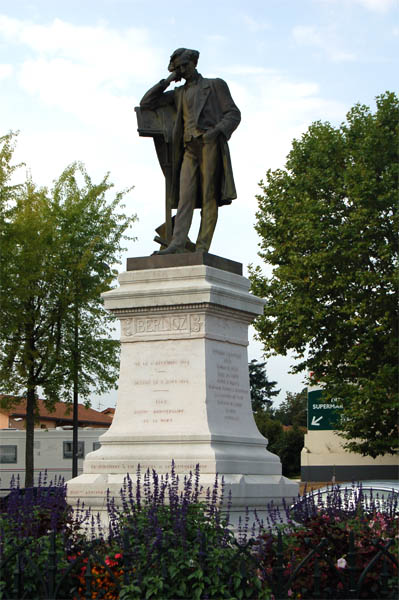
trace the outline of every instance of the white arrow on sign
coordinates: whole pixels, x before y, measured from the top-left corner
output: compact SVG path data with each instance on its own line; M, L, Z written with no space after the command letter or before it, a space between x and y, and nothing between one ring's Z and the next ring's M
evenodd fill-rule
M324 417L322 416L321 416L316 419L316 418L317 417L313 416L311 424L311 426L320 426L320 422L319 421Z

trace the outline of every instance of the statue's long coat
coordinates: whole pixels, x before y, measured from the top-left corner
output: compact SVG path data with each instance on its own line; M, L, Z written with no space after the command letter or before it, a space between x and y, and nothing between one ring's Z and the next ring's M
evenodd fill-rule
M229 150L227 141L240 122L241 115L231 96L227 84L221 79L208 79L199 75L198 86L198 91L195 98L195 105L196 127L205 130L212 129L216 126L221 132L219 139L223 168L220 193L217 200L219 206L232 203L230 202L237 197L234 181ZM173 125L172 142L172 181L171 186L172 208L178 208L180 171L184 153L183 136L184 131L182 102L183 98L184 86L180 86L171 91L166 91L165 80L161 80L146 93L139 104L141 108L155 109L162 106L174 105L176 111ZM196 207L201 207L201 198L197 197Z

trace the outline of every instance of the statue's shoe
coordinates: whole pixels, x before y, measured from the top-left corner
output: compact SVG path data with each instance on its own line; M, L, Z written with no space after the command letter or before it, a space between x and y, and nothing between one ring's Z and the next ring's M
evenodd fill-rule
M185 251L184 249L176 246L170 245L170 246L162 250L160 250L154 253L154 254L158 255L177 254L184 253Z

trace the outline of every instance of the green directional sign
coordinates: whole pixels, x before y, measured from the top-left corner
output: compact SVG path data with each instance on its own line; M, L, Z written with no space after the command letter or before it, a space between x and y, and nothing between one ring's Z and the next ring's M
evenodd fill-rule
M322 399L322 390L313 390L308 392L308 430L332 430L337 429L337 423L341 412L343 408L342 404L337 403L332 400L325 402Z

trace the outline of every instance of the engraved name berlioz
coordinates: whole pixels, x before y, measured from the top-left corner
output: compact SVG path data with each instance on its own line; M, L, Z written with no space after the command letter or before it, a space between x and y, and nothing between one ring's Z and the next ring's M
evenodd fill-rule
M202 323L202 319L201 315L193 314L188 315L170 316L160 317L134 318L122 319L122 331L124 336L129 337L136 335L143 334L165 333L174 332L196 333L201 331Z

